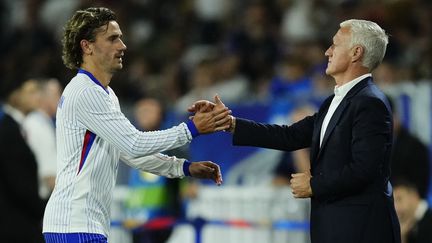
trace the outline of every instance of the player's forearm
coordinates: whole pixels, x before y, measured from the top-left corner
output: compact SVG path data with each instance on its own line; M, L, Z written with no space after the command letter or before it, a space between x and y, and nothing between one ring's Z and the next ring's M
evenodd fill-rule
M121 160L122 160L127 164L136 169L171 178L177 178L182 177L185 175L183 171L183 164L185 159L176 158L175 156L167 156L159 153L151 155L135 158L130 157L126 155L121 156Z

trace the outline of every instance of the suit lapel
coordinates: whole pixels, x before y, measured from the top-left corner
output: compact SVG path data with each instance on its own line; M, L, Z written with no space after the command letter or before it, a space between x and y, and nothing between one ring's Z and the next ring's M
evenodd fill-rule
M332 95L326 99L321 106L319 110L317 115L317 119L314 126L315 128L313 134L313 144L311 144L311 160L313 164L316 160L319 150L319 145L321 129L323 121L328 110L334 95Z
M330 120L326 130L325 131L324 137L320 148L320 152L323 149L330 135L334 129L342 114L346 107L348 102L346 98L345 100L346 96L341 102L335 111Z
M326 104L325 112L322 113L317 124L316 128L314 132L314 136L318 136L314 138L316 138L317 144L315 144L314 149L315 154L312 154L313 164L317 161L334 129L348 105L350 103L350 99L354 96L361 90L365 87L369 85L373 78L369 77L361 81L352 88L347 94L341 102L335 111L330 120L324 135L323 141L320 148L319 143L322 123L330 105L332 99L330 99L330 103Z

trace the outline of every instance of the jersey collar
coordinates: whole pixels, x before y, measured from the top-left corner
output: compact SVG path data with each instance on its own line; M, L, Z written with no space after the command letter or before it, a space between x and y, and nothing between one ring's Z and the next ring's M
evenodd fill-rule
M81 73L86 75L95 83L104 89L107 94L109 94L109 93L108 89L103 86L99 81L99 80L96 79L93 74L83 69L79 69L78 73Z

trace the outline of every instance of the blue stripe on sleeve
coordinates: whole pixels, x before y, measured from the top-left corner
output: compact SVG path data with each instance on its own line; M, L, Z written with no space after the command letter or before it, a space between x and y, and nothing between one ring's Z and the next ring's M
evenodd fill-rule
M192 163L187 160L185 160L183 164L183 171L185 176L191 176L189 168L191 164Z
M190 131L193 138L197 137L199 134L199 133L195 125L192 120L188 120L186 123L189 130Z

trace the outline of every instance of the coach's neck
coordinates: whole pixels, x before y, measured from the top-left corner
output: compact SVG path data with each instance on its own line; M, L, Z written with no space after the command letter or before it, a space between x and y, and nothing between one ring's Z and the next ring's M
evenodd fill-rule
M337 86L341 86L355 79L356 78L368 73L370 73L370 70L367 68L361 65L350 65L345 72L341 72L336 74L331 75L335 80Z

